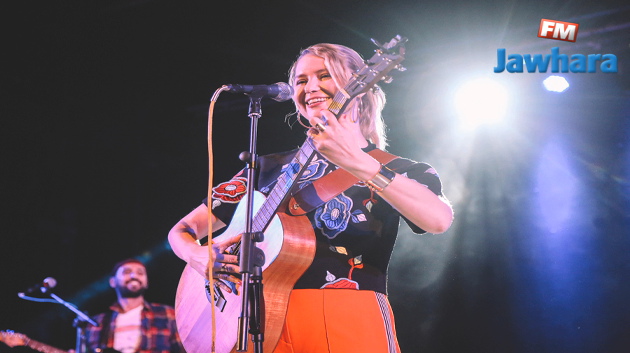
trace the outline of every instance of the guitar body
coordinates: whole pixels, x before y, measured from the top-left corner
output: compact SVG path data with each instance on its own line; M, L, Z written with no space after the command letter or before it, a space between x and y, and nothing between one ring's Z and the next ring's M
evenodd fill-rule
M264 241L256 244L265 254L265 263L263 267L264 327L264 352L271 352L275 349L284 324L290 294L294 284L310 265L315 253L315 237L312 226L305 216L294 217L283 213L276 214L264 233ZM176 320L180 337L185 349L189 353L209 352L212 344L212 302L208 300L204 278L191 267L187 265L182 274L177 291L175 304ZM238 294L223 292L226 302L223 312L215 306L216 328L216 353L227 353L235 351L239 318L242 300ZM214 241L222 241L243 233L245 227L246 197L238 205L231 223L222 235ZM254 215L258 212L265 200L265 195L256 191L254 195ZM253 351L253 344L249 342L249 351Z

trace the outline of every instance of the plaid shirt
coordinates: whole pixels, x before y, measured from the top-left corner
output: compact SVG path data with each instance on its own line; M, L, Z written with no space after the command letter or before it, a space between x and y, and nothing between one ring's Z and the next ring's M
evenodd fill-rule
M172 307L165 305L144 302L144 307L141 313L141 341L139 353L185 353L178 334L175 321L175 313ZM117 314L123 311L119 304L115 303L110 307L110 311L98 315L93 318L101 326L97 327L89 325L86 330L86 339L88 352L99 352L106 348L112 348L114 344L114 337ZM107 328L103 327L104 321L110 321ZM107 338L101 338L101 334L107 334ZM106 320L107 316L111 316L109 320Z

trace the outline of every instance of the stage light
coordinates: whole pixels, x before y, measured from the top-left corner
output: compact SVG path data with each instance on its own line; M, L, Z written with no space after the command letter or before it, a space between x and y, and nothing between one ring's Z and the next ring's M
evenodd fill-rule
M569 84L564 77L553 75L546 78L543 82L543 84L548 91L558 92L562 92L566 90L569 86Z
M483 78L468 82L462 85L455 94L454 101L460 122L463 127L473 129L481 125L497 123L502 121L506 114L508 103L508 92L502 85L495 81L487 78Z

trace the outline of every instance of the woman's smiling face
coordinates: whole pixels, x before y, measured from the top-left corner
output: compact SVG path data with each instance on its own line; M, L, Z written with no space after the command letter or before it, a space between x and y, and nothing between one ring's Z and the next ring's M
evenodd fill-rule
M295 69L295 78L293 83L294 91L294 98L300 113L310 121L314 117L321 117L321 111L327 109L338 89L331 75L325 65L324 59L316 55L308 54L299 59Z

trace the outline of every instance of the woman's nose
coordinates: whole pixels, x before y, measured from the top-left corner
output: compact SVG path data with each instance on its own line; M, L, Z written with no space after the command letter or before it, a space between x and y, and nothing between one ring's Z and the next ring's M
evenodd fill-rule
M305 91L306 93L310 93L315 92L320 90L319 81L317 80L309 80L306 85L305 87Z

